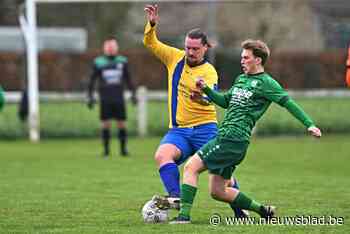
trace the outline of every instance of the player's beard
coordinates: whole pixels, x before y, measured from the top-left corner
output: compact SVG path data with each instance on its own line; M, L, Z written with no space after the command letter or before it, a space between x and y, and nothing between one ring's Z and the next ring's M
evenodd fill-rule
M197 60L193 57L188 56L186 60L186 63L191 67L197 66L197 65L201 64L204 58L200 59L202 60Z

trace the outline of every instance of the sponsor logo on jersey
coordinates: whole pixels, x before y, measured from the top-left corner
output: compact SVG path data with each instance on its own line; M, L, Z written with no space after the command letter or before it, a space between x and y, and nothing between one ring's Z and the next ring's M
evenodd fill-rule
M253 87L256 87L258 83L258 81L257 80L253 80L251 83L252 88Z
M106 69L108 70L103 70L102 75L103 78L107 84L120 84L121 82L121 78L122 74L121 70L115 69Z
M247 102L249 98L253 95L253 92L240 88L235 87L233 90L232 95L231 101L230 102L234 104L243 104Z

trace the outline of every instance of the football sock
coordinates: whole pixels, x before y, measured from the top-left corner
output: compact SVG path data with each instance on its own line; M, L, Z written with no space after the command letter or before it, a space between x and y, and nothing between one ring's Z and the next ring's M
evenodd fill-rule
M168 163L164 165L159 169L160 176L164 186L170 197L180 197L180 176L179 172L178 167L175 163Z
M241 217L245 216L245 215L242 210L241 208L233 206L230 202L230 206L234 212L235 216L237 217ZM239 185L236 179L234 177L233 179L235 183L231 186L234 188L239 190Z
M181 188L181 192L180 209L179 216L180 216L188 218L190 217L190 214L193 203L197 190L197 188L193 186L186 184L182 184Z
M261 209L262 205L259 203L246 196L244 193L240 192L239 193L233 202L230 203L231 207L238 207L242 209L254 211L258 213L259 214L261 214Z
M102 129L102 140L104 148L104 154L105 156L109 155L109 150L110 134L110 130L108 129Z
M127 140L127 132L125 128L120 128L122 129L119 129L118 136L120 143L120 147L122 155L123 154L127 154L126 144Z

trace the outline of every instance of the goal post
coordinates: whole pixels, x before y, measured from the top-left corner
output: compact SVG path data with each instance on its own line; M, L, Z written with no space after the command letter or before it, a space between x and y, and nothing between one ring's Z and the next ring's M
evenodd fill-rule
M126 1L120 0L26 0L25 5L26 16L26 20L22 16L22 27L26 43L27 61L28 90L29 112L28 122L29 126L29 137L32 142L38 142L40 139L40 125L39 104L39 100L38 69L39 65L38 56L38 41L37 18L37 13L36 8L38 3L62 3L85 2L96 2L94 3L103 2L141 2L143 1L131 0Z
M23 15L21 20L23 25L21 26L24 36L26 44L27 64L28 90L29 112L28 120L29 128L29 137L32 142L36 142L40 140L40 125L39 102L39 87L38 83L39 79L39 58L37 18L37 4L48 4L53 3L57 4L64 3L97 3L118 2L123 3L130 2L141 3L139 2L150 3L150 1L142 0L26 0L25 5L26 19ZM210 15L207 22L209 35L215 39L215 22L216 8L213 4L209 4ZM147 119L140 119L138 122L138 132L141 137L147 134ZM139 112L138 117L142 117L142 113L147 113L146 106L147 98L143 101L139 102L138 107ZM193 0L180 0L177 2L193 2ZM209 54L210 58L214 61L214 54ZM141 89L141 97L143 93L147 93L145 90ZM164 0L161 2L171 2L174 0ZM214 0L204 1L202 2L215 2ZM202 0L196 1L201 2Z
M40 126L39 105L39 101L38 70L38 56L37 33L36 10L36 5L35 0L26 0L26 7L27 21L25 27L24 33L24 37L26 41L27 59L28 90L29 112L29 116L28 120L29 126L29 137L32 142L38 142L40 139Z

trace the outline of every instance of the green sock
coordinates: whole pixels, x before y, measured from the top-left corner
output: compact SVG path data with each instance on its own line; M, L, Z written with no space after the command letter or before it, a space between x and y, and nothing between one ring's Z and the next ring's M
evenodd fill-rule
M253 200L240 191L239 193L235 199L231 204L233 207L237 207L242 209L254 211L258 213L259 215L261 212L261 207L262 205L254 200Z
M190 213L194 199L196 194L197 188L187 184L182 184L181 189L180 209L179 216L188 217L190 217Z

